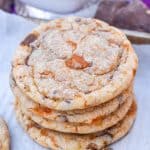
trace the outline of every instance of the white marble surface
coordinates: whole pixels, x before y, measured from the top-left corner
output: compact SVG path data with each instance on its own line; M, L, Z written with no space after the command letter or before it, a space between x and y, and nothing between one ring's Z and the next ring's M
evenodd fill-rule
M5 13L0 11L0 114L7 122L9 127L11 138L11 150L45 150L43 148L31 140L18 124L16 121L14 112L13 107L13 97L9 85L9 75L11 63L12 56L14 52L16 47L21 40L35 25L28 21L18 17L11 15ZM112 146L116 150L150 150L150 45L143 45L139 46L135 45L134 46L139 58L139 67L135 81L135 91L138 103L138 113L136 121L132 130L127 136Z

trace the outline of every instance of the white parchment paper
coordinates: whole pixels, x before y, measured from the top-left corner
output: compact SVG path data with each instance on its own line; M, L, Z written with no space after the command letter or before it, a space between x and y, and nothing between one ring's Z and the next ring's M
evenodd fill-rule
M16 121L15 114L13 109L13 105L14 99L9 86L9 77L11 62L12 57L16 48L18 44L27 33L33 29L36 25L22 18L12 15L0 11L0 114L6 121L9 127L11 139L11 150L45 150L37 144L27 135ZM138 103L138 113L136 121L132 130L127 136L112 146L116 150L150 150L150 45L133 45L138 55L139 59L139 67L135 81L135 92Z

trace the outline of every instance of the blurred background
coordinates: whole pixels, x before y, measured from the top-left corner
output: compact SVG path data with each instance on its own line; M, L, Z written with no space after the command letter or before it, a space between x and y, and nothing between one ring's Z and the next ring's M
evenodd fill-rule
M59 17L61 17L69 15L74 15L88 17L95 17L103 20L111 24L123 29L126 29L139 31L146 32L150 33L150 0L44 0L43 4L41 0L0 0L0 8L11 13L13 13L29 18L43 20L47 20Z

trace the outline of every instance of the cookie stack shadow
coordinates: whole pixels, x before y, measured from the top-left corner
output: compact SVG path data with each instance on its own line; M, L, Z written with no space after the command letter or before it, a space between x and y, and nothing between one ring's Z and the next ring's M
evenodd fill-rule
M12 63L12 71L10 77L10 85L15 97L15 109L17 118L21 125L30 136L33 139L42 146L56 150L99 150L112 143L118 140L128 133L134 122L136 115L137 106L133 90L133 86L135 74L137 67L137 57L130 43L124 34L117 29L99 20L73 17L70 17L65 19L58 19L43 25L32 31L20 44L17 50Z

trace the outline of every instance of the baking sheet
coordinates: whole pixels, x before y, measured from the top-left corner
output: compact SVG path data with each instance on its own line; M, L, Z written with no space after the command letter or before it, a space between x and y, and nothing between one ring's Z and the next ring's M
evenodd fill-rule
M123 29L122 30L127 36L130 41L135 44L150 44L150 33L136 31Z
M29 31L36 26L36 25L22 18L12 15L0 11L0 114L7 122L9 127L11 138L11 150L46 150L37 144L33 141L28 136L19 125L16 120L14 111L13 106L14 99L11 92L9 85L9 75L12 57L16 48L18 44L21 40ZM150 150L150 92L150 45L133 45L138 55L139 59L139 67L135 81L135 92L138 103L138 113L136 121L132 130L127 136L112 146L111 147L115 150Z

